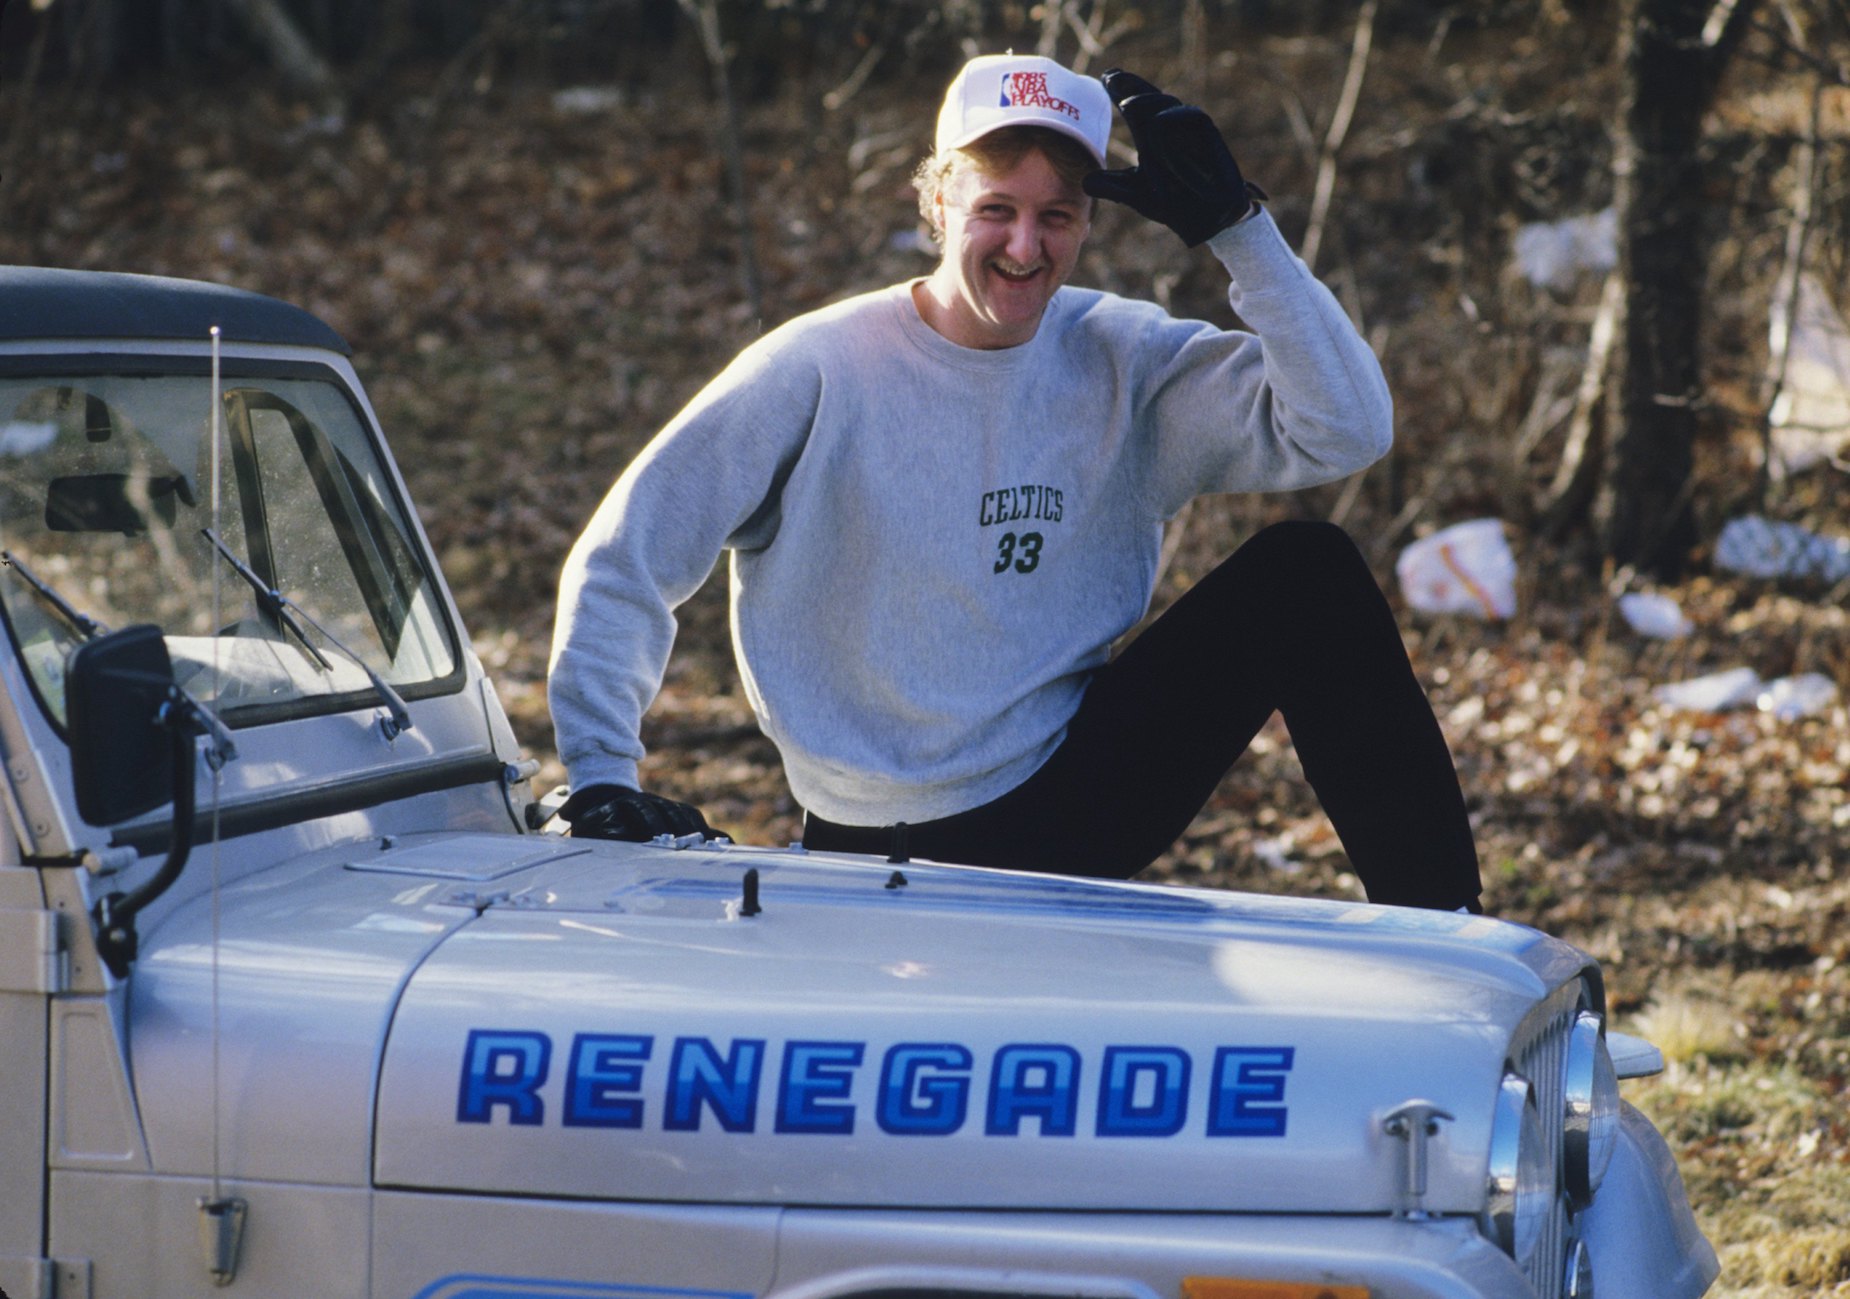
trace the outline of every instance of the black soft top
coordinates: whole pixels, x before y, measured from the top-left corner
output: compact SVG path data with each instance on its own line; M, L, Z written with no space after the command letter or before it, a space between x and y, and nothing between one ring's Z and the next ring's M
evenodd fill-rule
M155 339L206 342L211 325L219 326L224 341L316 347L351 355L351 348L336 331L303 309L264 295L200 281L121 273L0 265L0 341Z

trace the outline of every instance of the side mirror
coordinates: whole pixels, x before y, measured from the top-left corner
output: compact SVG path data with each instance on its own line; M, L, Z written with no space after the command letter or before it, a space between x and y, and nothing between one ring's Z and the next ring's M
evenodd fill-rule
M66 674L67 735L79 814L92 826L109 826L172 802L173 822L166 860L155 874L131 893L111 892L93 905L98 953L118 979L127 975L139 949L134 917L176 881L190 854L194 834L196 760L195 737L210 736L206 757L216 767L235 755L235 747L219 719L178 687L160 627L140 625L84 642L68 658Z
M83 643L70 654L66 676L67 727L78 812L91 826L113 825L167 804L175 795L176 749L174 730L165 714L175 690L172 664L159 626L138 625Z

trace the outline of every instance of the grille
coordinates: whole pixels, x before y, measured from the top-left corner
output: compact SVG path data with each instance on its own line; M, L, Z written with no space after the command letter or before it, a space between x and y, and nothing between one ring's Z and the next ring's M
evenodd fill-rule
M1564 1072L1568 1042L1575 1016L1589 1001L1581 984L1576 981L1562 987L1526 1022L1524 1030L1513 1045L1515 1068L1534 1088L1547 1146L1557 1152L1557 1161L1564 1146ZM1542 1238L1525 1272L1534 1293L1542 1299L1553 1299L1561 1293L1571 1239L1571 1219L1564 1191L1557 1197L1543 1230Z

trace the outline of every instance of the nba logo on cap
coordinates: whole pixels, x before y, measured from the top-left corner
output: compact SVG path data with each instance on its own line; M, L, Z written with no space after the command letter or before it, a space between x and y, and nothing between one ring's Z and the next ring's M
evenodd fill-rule
M1000 107L1037 108L1063 113L1077 121L1081 116L1077 106L1052 94L1049 89L1047 72L1015 71L1004 74L1001 81Z

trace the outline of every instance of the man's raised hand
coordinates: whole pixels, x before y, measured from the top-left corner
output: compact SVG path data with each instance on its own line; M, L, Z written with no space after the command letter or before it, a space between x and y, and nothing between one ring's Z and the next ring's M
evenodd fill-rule
M1128 168L1093 172L1084 179L1084 190L1094 197L1123 203L1172 230L1191 248L1246 216L1263 192L1245 180L1223 137L1203 109L1183 103L1134 74L1112 68L1100 78L1128 126L1138 153L1137 165Z

